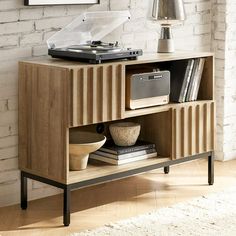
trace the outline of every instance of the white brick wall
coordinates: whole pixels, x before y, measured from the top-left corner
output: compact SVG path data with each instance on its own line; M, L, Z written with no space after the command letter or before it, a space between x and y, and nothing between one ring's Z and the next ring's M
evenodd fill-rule
M218 140L217 145L218 145L217 152L217 159L224 161L236 158L236 129L235 125L236 121L236 108L235 110L236 102L236 79L234 75L236 71L235 60L236 55L235 51L236 27L236 19L235 15L236 5L235 1L220 0L212 0L213 8L212 28L213 32L213 48L215 52L216 60L216 83L217 117L217 135Z
M228 160L235 159L236 157L236 108L235 110L236 104L236 76L235 78L236 68L235 62L236 54L236 46L235 42L236 38L236 18L235 13L236 9L236 5L235 1L226 1L226 7L222 14L225 14L225 60L224 93L224 107L223 126L222 124L223 132L223 160ZM221 11L223 10L221 6Z
M225 93L224 89L225 83L225 35L226 28L225 21L226 15L225 16L226 7L226 1L222 0L222 1L213 0L212 3L213 14L212 17L212 47L215 53L215 75L216 85L215 89L216 93L216 99L217 113L216 117L217 121L217 151L216 155L217 159L222 160L224 159L224 149L223 145L224 135L224 126L223 122L224 118L224 99Z
M47 48L45 42L47 38L62 27L69 23L74 17L85 11L110 10L117 10L130 9L132 16L131 21L126 23L106 38L114 40L121 40L126 47L140 47L147 51L155 52L157 47L157 40L159 36L160 26L148 20L148 16L151 0L101 0L101 5L85 6L69 6L27 7L23 6L23 0L1 0L0 3L0 206L19 202L19 177L17 151L17 135L18 131L17 122L17 97L18 93L17 70L17 62L22 59L27 57L47 55ZM173 31L175 38L177 49L190 50L210 50L211 46L211 0L185 0L187 19L183 26L176 26ZM46 196L59 192L57 189L43 185L34 183L30 181L29 185L30 199ZM218 39L214 46L219 51L218 55L223 58L222 51L224 48L224 34L222 30L229 26L224 21L217 25L219 26L214 36ZM222 91L220 82L217 82L217 91L219 95L218 104L223 107L222 101L224 94ZM225 60L221 58L216 62L220 65L217 69L219 81L222 80L222 62ZM224 14L225 11L220 8L221 3L216 6L219 10L218 15L214 15L214 20L221 19L220 14ZM230 121L224 128L218 125L222 130L230 127L236 130ZM234 51L235 44L231 43L230 46ZM228 99L233 103L235 96ZM228 150L233 146L230 144ZM236 117L234 113L232 116Z

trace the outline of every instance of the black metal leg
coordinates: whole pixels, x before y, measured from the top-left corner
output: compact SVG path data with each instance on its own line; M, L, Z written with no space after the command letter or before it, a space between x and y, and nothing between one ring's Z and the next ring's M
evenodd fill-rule
M164 173L167 174L169 173L170 169L170 168L171 167L168 166L164 167Z
M27 209L27 177L25 177L23 172L21 172L21 207L23 210Z
M64 191L64 205L63 216L63 220L64 226L69 226L70 222L70 204L71 188L69 186L65 186Z
M213 185L214 183L214 155L212 151L212 153L209 157L208 155L208 181L209 185Z

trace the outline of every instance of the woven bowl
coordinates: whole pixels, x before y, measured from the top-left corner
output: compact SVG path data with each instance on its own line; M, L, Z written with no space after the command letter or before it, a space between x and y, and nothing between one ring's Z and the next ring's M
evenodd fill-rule
M119 123L115 123L110 125L109 127L110 133L115 144L119 146L131 146L135 144L139 136L141 127L140 124L132 122L121 122Z

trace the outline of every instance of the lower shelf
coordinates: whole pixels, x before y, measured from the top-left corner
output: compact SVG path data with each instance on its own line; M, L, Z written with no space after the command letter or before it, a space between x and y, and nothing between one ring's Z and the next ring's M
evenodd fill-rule
M87 169L80 171L70 171L69 174L68 179L68 183L66 184L71 184L94 179L107 176L109 175L121 173L126 171L130 171L138 169L169 161L170 159L171 158L161 157L155 157L157 158L152 158L122 165L118 166L112 165L106 163L93 161L89 164L88 165Z

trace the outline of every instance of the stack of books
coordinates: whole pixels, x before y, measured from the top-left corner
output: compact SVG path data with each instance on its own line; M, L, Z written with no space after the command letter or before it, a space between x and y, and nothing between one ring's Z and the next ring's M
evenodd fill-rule
M180 103L184 102L193 101L197 100L199 88L203 71L205 60L205 58L195 58L197 59L182 60L176 61L171 65L169 69L171 73L171 89L170 100L176 102L180 102Z
M149 142L143 141L138 140L135 145L126 147L116 146L112 140L109 140L104 144L105 145L95 152L90 154L90 159L92 159L112 164L117 165L119 165L137 161L146 159L154 157L158 156L157 155L155 144Z

